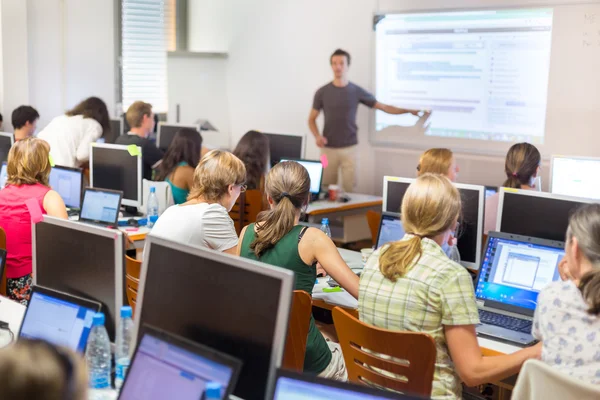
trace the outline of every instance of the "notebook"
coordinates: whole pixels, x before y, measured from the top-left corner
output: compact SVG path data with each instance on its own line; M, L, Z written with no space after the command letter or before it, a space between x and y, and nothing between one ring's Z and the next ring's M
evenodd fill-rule
M19 338L40 339L45 340L56 345L64 346L76 351L83 353L92 327L92 321L94 314L100 311L100 303L75 296L40 286L33 286L29 303L25 313L19 333Z
M90 188L85 188L82 203L79 221L104 226L117 226L122 196L122 192L104 189Z
M476 295L481 323L477 328L478 335L490 337L523 346L533 344L535 340L531 334L531 325L539 292L551 282L560 279L558 268L559 263L564 256L564 243L562 242L497 232L490 232L476 283Z

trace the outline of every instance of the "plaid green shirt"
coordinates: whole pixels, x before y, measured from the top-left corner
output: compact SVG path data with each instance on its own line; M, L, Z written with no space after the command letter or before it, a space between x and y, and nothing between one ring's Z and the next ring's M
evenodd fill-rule
M416 264L410 267L406 275L393 282L384 277L379 268L379 255L384 246L373 253L367 262L360 278L359 301L359 313L361 321L381 328L404 331L421 332L431 335L435 341L437 350L432 395L433 399L460 399L462 392L461 382L455 371L449 353L442 325L471 325L479 323L478 312L471 278L465 268L451 261L434 241L425 238L421 240L422 256ZM412 235L406 235L403 240L409 239Z

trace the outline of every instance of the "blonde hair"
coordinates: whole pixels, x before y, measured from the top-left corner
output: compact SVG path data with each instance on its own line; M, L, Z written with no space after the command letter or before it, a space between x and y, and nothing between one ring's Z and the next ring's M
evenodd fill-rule
M2 398L18 400L27 400L31 399L42 400L83 400L87 398L87 371L83 359L67 348L60 348L46 342L38 340L19 339L15 344L0 350L0 386L2 394Z
M426 151L421 155L417 169L417 177L427 173L439 174L447 176L453 160L453 152L446 148L434 148Z
M289 232L295 226L295 217L298 211L307 205L310 191L310 177L306 168L296 162L289 161L278 163L269 173L266 178L265 191L273 200L274 205L272 209L259 214L256 226L256 237L250 245L250 249L259 257L266 251L271 248Z
M380 270L384 276L394 282L405 274L412 265L417 263L422 254L421 243L421 238L432 238L450 229L457 221L461 212L461 199L458 191L446 176L435 174L424 174L408 187L403 199L401 210L402 222L405 232L414 235L412 238L392 243L382 251L379 261Z
M190 200L200 197L207 201L214 202L220 201L228 192L229 185L239 185L244 184L246 177L246 170L243 162L231 153L219 150L212 150L203 157L194 172L192 187L189 195L187 199Z
M141 101L136 101L131 104L126 113L126 118L127 122L131 128L139 128L142 124L144 115L150 117L152 114L152 105L148 103Z
M48 186L48 181L51 170L51 165L49 160L50 146L46 141L34 137L30 137L16 142L9 151L7 167L7 178L6 185L10 184L18 186L25 185L32 185L38 183Z

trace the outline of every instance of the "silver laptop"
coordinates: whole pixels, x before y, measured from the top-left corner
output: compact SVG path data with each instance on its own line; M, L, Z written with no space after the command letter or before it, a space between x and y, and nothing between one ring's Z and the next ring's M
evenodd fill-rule
M475 290L481 324L476 327L478 336L493 338L523 346L532 345L535 341L531 333L532 318L537 304L537 297L540 291L551 282L560 279L558 268L559 262L564 256L564 242L554 241L498 232L490 232L478 276Z
M79 216L79 221L104 227L116 227L118 224L119 211L121 206L122 192L105 189L89 188L84 189L80 215Z

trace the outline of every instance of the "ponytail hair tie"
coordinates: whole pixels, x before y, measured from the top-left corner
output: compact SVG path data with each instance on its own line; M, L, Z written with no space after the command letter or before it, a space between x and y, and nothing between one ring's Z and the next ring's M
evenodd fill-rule
M513 177L518 178L518 173L517 172L513 172L512 175Z
M409 234L413 235L415 237L419 238L421 241L424 237L424 235L416 234L417 233L412 233L406 232Z
M280 197L280 202L283 198L287 198L291 201L292 199L289 193L285 192L283 192Z

